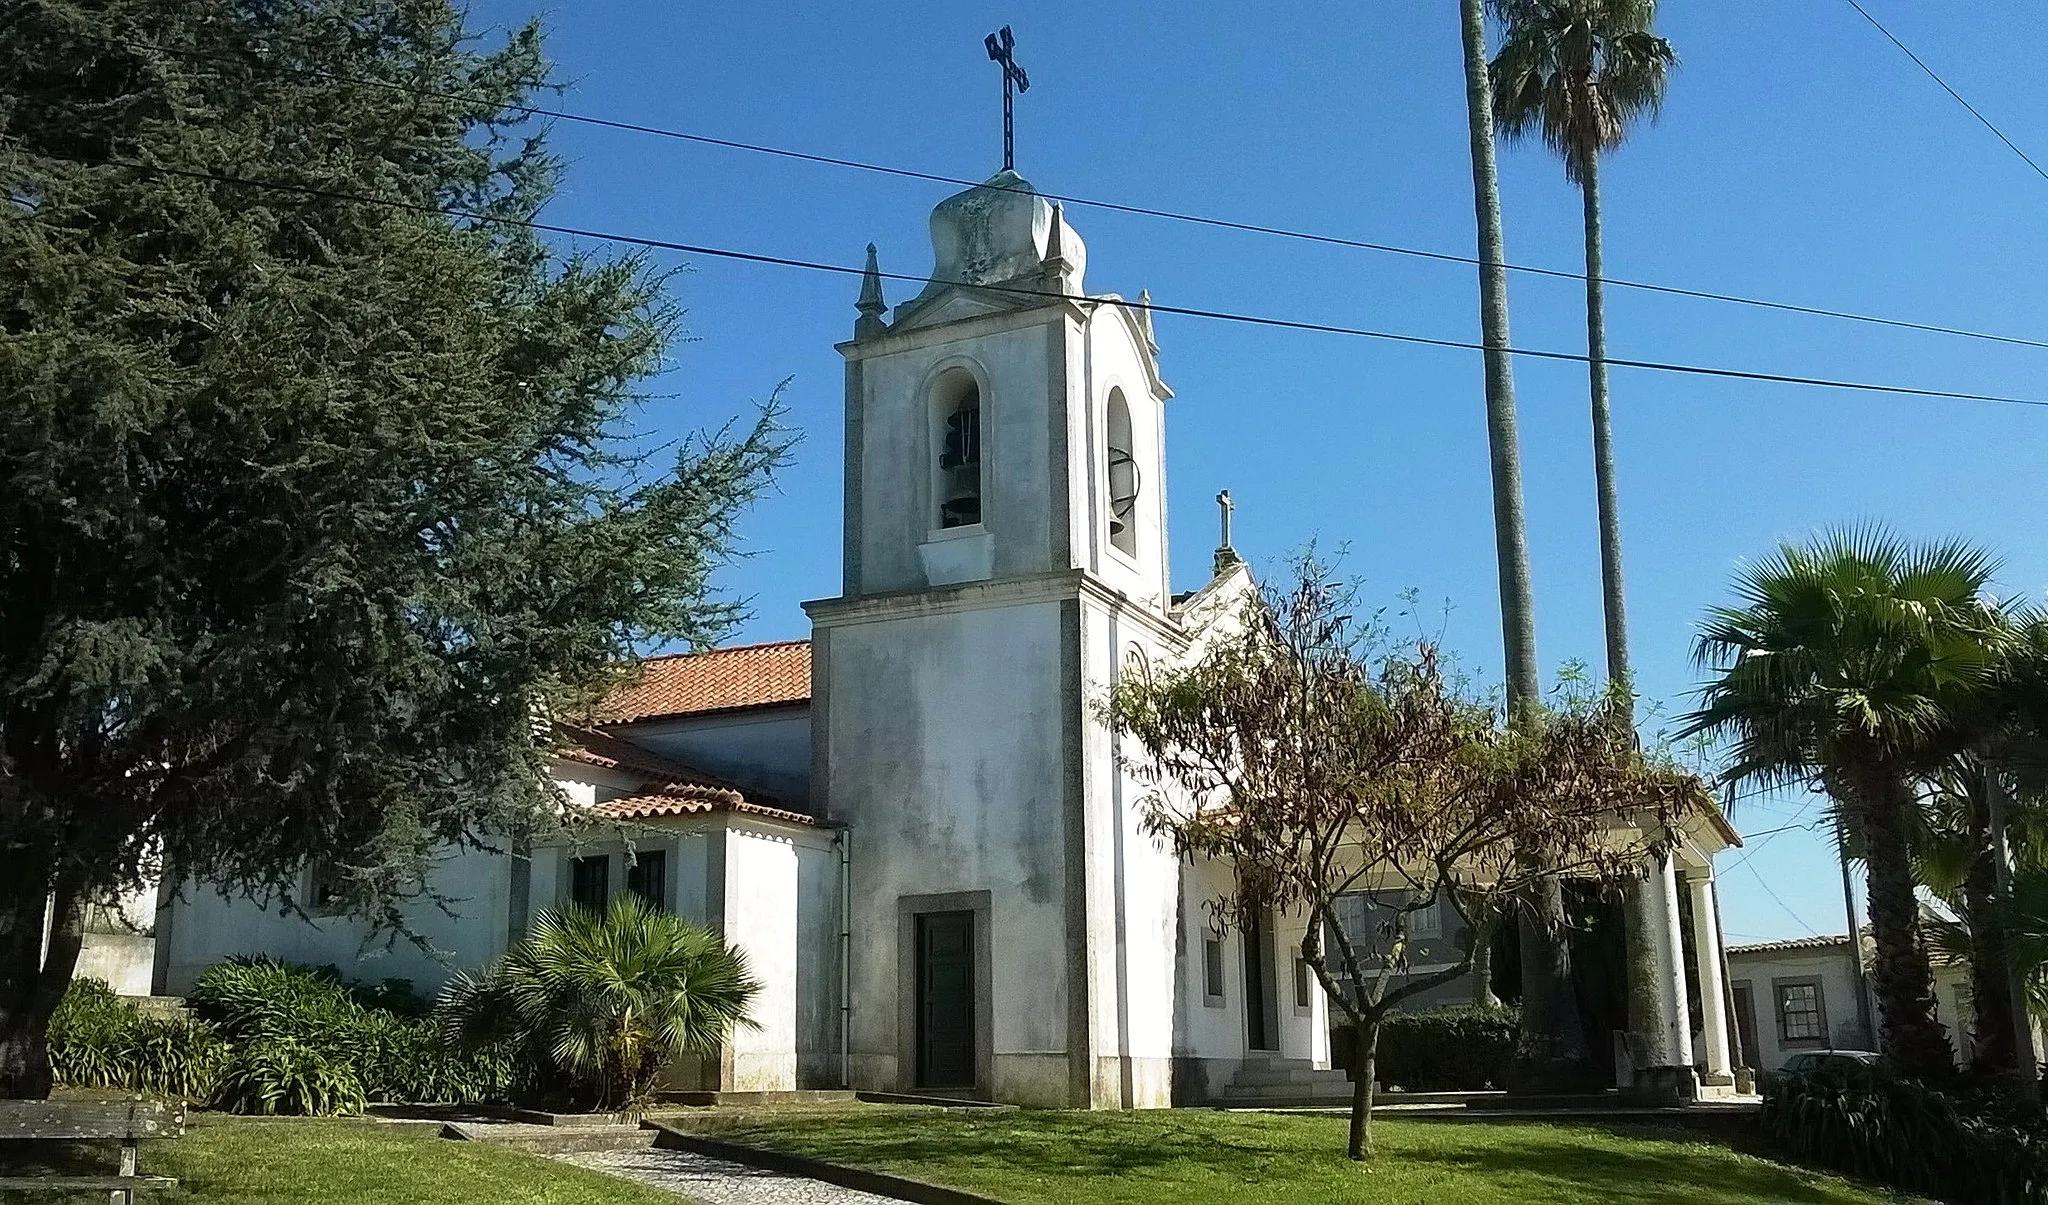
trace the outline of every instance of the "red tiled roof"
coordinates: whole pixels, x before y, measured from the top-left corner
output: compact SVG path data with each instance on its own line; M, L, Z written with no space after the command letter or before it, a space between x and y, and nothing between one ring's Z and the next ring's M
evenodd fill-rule
M728 798L688 784L670 784L661 788L609 800L593 806L591 814L609 819L639 819L729 811L758 815L806 825L814 824L814 818L804 814L739 798Z
M557 731L567 742L554 752L563 759L617 771L645 779L628 794L597 803L589 814L608 819L623 820L729 811L760 815L797 823L813 824L813 817L784 807L779 801L603 732L561 725Z
M614 691L594 717L600 723L620 724L650 719L807 702L811 696L809 640L750 645L699 653L649 658L642 662L640 678Z
M1848 947L1848 938L1844 935L1795 938L1725 946L1725 952L1730 955L1751 953L1823 950L1838 947Z

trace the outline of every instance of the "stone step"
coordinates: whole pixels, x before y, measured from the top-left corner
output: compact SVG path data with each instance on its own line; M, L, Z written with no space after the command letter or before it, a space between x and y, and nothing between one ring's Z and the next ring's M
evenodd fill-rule
M1327 1100L1349 1101L1352 1093L1352 1084L1340 1075L1333 1080L1328 1079L1307 1083L1266 1084L1243 1086L1233 1084L1224 1094L1224 1100L1232 1102L1256 1102L1293 1101L1307 1099L1320 1101Z
M1318 1078L1329 1075L1329 1071L1319 1071L1305 1064L1299 1067L1288 1068L1276 1067L1248 1068L1239 1070L1230 1082L1234 1085L1249 1086L1283 1084L1303 1084L1315 1082Z

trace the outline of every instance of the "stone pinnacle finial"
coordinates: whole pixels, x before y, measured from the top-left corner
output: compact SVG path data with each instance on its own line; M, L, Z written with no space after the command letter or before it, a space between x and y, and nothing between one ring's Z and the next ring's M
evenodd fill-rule
M1069 281L1072 265L1065 254L1064 241L1065 224L1062 203L1053 202L1045 254L1042 261L1042 272L1046 290L1054 293L1065 294L1070 292Z
M1154 331L1149 290L1141 289L1137 302L1140 325L1145 337L1148 351L1156 357L1159 350ZM1227 498L1227 490L1223 496Z
M1214 576L1220 577L1243 562L1232 546L1231 526L1234 504L1227 489L1219 492L1216 498L1219 507L1220 527L1220 543L1213 556L1212 569Z
M882 317L887 308L883 295L876 245L869 242L866 251L866 262L856 308L859 315L855 327L855 338L860 339L882 334L888 329Z

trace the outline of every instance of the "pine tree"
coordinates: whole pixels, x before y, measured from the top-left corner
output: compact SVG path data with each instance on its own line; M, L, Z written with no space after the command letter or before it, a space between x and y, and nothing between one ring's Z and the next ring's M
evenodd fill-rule
M340 868L347 902L388 925L439 847L494 839L553 803L535 716L577 708L649 644L714 641L738 616L709 580L733 548L733 523L788 450L771 404L752 429L691 439L667 467L639 458L623 424L680 328L661 273L643 258L563 254L517 224L549 201L562 169L519 106L549 79L536 28L480 50L447 0L24 0L0 13L0 1096L41 1096L49 1087L44 1025L74 966L86 907L159 871L292 907L294 885L313 856Z

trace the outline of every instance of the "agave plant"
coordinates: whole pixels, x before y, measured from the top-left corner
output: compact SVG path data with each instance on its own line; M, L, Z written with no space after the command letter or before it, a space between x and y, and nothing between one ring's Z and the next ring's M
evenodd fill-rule
M634 1111L645 1107L662 1072L680 1053L713 1053L736 1026L754 1027L746 1012L759 989L741 953L705 927L652 909L635 896L624 896L605 910L540 911L525 939L509 949L487 973L457 975L444 990L439 1010L447 1039L460 1048L475 1049L510 1041L575 1080L599 1109Z

